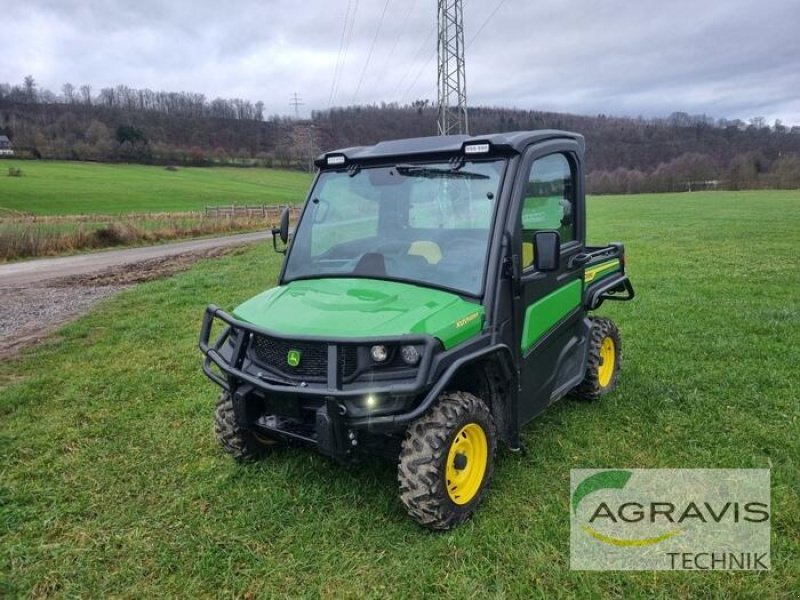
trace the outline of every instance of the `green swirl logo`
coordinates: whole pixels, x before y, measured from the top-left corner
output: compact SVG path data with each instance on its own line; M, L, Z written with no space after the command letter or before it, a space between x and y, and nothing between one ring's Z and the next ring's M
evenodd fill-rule
M583 500L595 492L608 489L621 490L625 488L632 476L632 472L627 470L608 470L588 476L577 485L572 495L571 504L573 513L577 515L578 507ZM652 537L628 539L620 538L604 534L587 524L583 524L580 529L595 539L603 543L615 546L625 547L653 545L679 534L681 530L675 529L664 534ZM596 516L600 510L599 506L594 515Z

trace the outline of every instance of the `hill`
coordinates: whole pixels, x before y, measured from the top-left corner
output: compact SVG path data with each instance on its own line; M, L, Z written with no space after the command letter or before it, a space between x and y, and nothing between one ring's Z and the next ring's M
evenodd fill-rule
M383 139L436 135L436 110L428 101L419 100L407 105L358 106L314 112L310 120L296 121L276 116L264 118L260 102L254 105L242 100L206 99L202 94L161 92L124 87L104 88L94 96L86 85L79 96L68 83L62 96L38 89L31 77L21 87L0 83L0 132L10 136L20 156L50 159L116 161L161 164L209 165L214 164L275 166L310 169L310 158L323 150L373 143ZM601 193L655 191L682 191L696 185L737 189L764 187L800 188L800 127L787 127L779 122L770 125L757 116L748 123L677 112L664 119L624 118L605 115L586 116L494 107L472 107L469 114L472 134L528 129L555 128L579 132L586 136L591 191Z

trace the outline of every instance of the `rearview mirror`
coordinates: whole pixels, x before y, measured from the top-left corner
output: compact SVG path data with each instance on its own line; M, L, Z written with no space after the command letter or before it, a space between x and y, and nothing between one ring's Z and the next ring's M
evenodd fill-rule
M558 231L539 231L534 234L534 265L536 270L546 272L558 270L560 262L560 236Z
M280 222L278 227L273 227L271 231L273 238L273 246L276 252L285 253L289 237L289 222L290 210L287 206L283 211L280 218ZM283 248L278 248L277 240L279 237L284 246Z

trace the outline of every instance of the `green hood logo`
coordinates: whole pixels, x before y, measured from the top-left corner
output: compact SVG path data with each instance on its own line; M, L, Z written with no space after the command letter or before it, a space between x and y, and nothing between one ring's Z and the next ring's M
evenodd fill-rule
M622 490L628 484L633 472L626 470L609 470L591 475L578 484L572 494L571 503L572 510L577 516L577 509L582 500L597 491L608 489ZM586 534L603 543L615 546L625 547L636 546L646 546L656 544L679 533L681 529L675 529L659 536L635 539L625 539L603 534L586 523L580 527ZM599 509L594 512L596 517L599 513Z
M287 362L289 366L294 367L299 366L301 359L301 352L297 350L289 350L287 357Z

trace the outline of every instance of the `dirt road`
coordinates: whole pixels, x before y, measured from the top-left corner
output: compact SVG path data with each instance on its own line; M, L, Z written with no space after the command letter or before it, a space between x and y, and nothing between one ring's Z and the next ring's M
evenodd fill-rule
M8 358L23 348L41 340L57 327L83 314L96 303L136 283L166 276L186 268L198 259L217 256L230 252L232 247L264 240L269 234L265 232L189 241L148 247L109 251L68 257L32 260L0 266L0 359Z
M270 234L266 232L251 233L135 248L98 252L58 258L23 261L0 266L0 288L17 288L33 284L42 284L50 280L68 277L83 276L88 274L154 259L205 251L210 249L250 243L266 239Z

